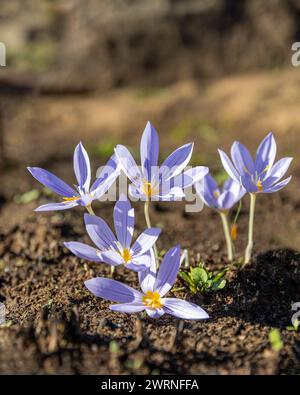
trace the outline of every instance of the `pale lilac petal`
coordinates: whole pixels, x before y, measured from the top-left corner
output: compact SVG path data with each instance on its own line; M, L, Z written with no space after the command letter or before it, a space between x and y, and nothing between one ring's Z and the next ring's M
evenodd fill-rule
M78 206L78 202L76 201L72 201L70 202L52 203L47 204L40 206L33 211L39 212L48 211L52 211L65 210Z
M207 181L205 176L205 179L199 182L195 182L195 189L197 193L204 203L209 207L214 209L218 209L218 204L216 199L208 185Z
M254 193L258 192L258 188L255 184L250 176L246 175L245 175L241 177L241 182L243 186L249 194L250 193Z
M154 244L157 240L161 231L161 229L157 228L148 228L150 229L146 229L143 233L141 233L133 245L132 248L133 255L136 257L142 255L150 249Z
M82 259L86 259L91 261L100 262L102 261L100 257L100 251L95 248L80 242L65 242L64 244L66 248L70 250L73 254Z
M64 197L73 197L79 194L72 188L59 178L52 173L48 171L38 167L27 167L28 170L34 178L47 187L56 193Z
M193 142L188 144L184 145L177 149L171 154L169 156L162 164L160 168L160 179L165 180L176 176L182 172L187 165L191 158L193 150Z
M183 189L188 188L195 184L195 183L200 181L208 174L209 170L207 167L202 166L198 166L187 170L175 177L174 181L174 186L178 187L183 188Z
M240 181L240 177L237 171L233 165L231 161L225 152L219 149L218 150L222 164L225 170L229 176L237 182L239 183Z
M236 169L237 169L240 175L249 174L253 174L255 170L254 166L254 162L248 150L244 145L239 142L236 141L232 146L231 151L231 156Z
M159 141L157 133L154 127L153 127L149 121L146 126L142 136L140 149L141 161L142 166L145 178L150 182L152 178L152 168L157 166L159 150Z
M132 182L136 184L139 184L143 178L141 172L136 163L134 159L129 151L125 146L121 145L117 145L115 149L115 153L119 164L121 168L126 175L130 180Z
M163 296L171 289L174 284L176 280L180 265L180 246L178 245L169 250L165 255L162 262L155 282L154 289L157 292L162 296Z
M193 303L184 300L173 298L163 298L163 308L165 312L178 318L183 319L191 320L208 319L209 315L200 307Z
M268 181L270 177L270 179L274 179L274 181L272 180L273 185L276 182L281 180L284 176L289 168L290 165L293 159L294 158L288 157L287 158L283 158L276 162L272 168L270 170L268 174L268 178L266 180L266 185L269 185Z
M107 250L109 251L105 251L101 252L101 257L102 261L108 264L113 266L117 266L123 264L125 264L125 262L121 255L117 251L113 250Z
M236 203L236 198L234 194L230 191L225 191L219 196L218 201L218 205L220 208L221 209L226 210L230 210Z
M145 310L145 306L143 304L137 303L124 303L120 304L117 304L109 306L110 310L123 313L135 313L140 312Z
M114 153L109 160L99 173L99 175L97 171L97 178L90 189L94 199L98 199L105 194L115 181L120 174L120 167L117 161L116 155Z
M165 314L165 312L163 308L157 309L147 308L145 309L147 314L150 318L155 319L159 318Z
M278 191L285 187L291 180L292 178L292 176L291 176L286 179L268 188L263 191L265 193L273 193Z
M83 143L79 143L76 147L74 153L73 162L74 170L78 183L79 187L86 192L89 190L90 183L91 179L91 170L89 157L85 149L82 144Z
M275 160L277 148L273 133L269 133L261 143L258 148L257 153L255 164L255 168L258 174L260 174L265 171L267 167L271 168L272 167Z
M93 241L100 249L105 250L109 249L115 246L117 241L115 236L107 224L104 220L98 217L93 215L85 214L84 219L87 231L90 237Z
M149 251L146 254L135 257L132 258L131 262L125 265L126 268L131 269L137 272L141 272L146 270L147 269L151 266L151 257Z
M118 240L123 248L129 248L131 244L134 228L135 219L134 214L134 209L132 208L130 203L124 195L122 195L119 200L115 205L114 210L114 224L116 233Z
M95 296L103 298L103 299L119 303L142 303L142 294L138 291L120 282L111 279L99 277L97 278L93 278L84 282L85 285Z
M156 278L156 267L155 256L152 248L149 253L151 261L150 265L147 269L143 271L138 273L140 286L143 292L145 293L149 291L153 292L154 290L154 286Z

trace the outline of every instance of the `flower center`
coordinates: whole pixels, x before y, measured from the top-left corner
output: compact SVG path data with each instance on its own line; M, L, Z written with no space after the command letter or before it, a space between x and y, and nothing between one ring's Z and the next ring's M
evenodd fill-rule
M263 188L262 181L259 179L256 184L257 187L260 192L264 191L263 190Z
M156 193L156 189L151 182L144 182L142 188L143 193L148 197L150 197Z
M143 297L143 302L146 307L155 308L155 309L160 308L164 305L163 304L160 294L157 292L147 291L145 295Z
M129 249L125 248L122 252L121 255L124 260L126 264L130 261L131 261L131 259L132 257L130 252Z
M213 193L213 196L216 198L214 199L218 199L220 197L220 193L219 190L215 190Z
M82 197L78 196L74 196L72 197L63 197L64 203L66 203L78 200Z

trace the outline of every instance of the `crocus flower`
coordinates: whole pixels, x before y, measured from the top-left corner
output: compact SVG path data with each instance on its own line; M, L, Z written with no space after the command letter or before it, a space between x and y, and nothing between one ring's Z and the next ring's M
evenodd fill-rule
M232 239L230 234L228 218L228 213L239 200L245 195L246 191L243 186L232 179L226 180L224 184L222 189L219 188L217 183L212 176L209 174L204 177L203 181L196 183L195 186L196 191L201 198L207 206L211 208L216 210L220 215L222 222L227 248L228 256L228 260L231 261L233 260L233 250Z
M46 204L39 207L34 211L41 211L64 210L80 205L89 208L94 200L98 199L106 193L119 175L120 171L114 154L111 157L94 183L90 188L91 176L91 170L89 157L85 149L80 142L75 148L73 160L74 170L78 184L72 188L62 180L50 172L44 169L36 167L29 167L27 168L34 178L47 187L62 197L63 202Z
M85 214L84 219L87 232L97 248L78 242L68 242L64 243L66 247L78 257L92 261L99 262L104 262L113 266L117 266L122 264L127 268L136 271L144 270L151 265L151 261L149 251L157 239L161 231L159 228L150 228L141 233L132 245L132 240L134 229L134 221L135 223L134 210L126 198L123 194L115 205L114 210L114 224L116 236L104 220L96 216Z
M188 188L196 182L204 177L209 171L206 167L199 166L188 170L182 173L190 160L193 149L193 143L184 145L176 150L163 162L161 166L158 166L159 146L158 134L150 122L148 122L143 133L140 146L141 168L138 167L134 159L128 149L122 145L117 145L115 152L116 156L121 168L132 183L129 187L130 196L144 201L149 200L159 200L166 201L182 199L184 195L183 189Z
M227 211L232 209L234 205L242 199L246 192L243 186L232 179L226 180L221 190L213 177L209 174L203 178L203 185L199 182L195 183L195 187L196 191L207 206L218 211Z
M223 151L218 150L224 167L231 178L242 185L250 195L250 210L249 219L248 244L245 253L245 263L249 263L251 259L253 244L254 221L256 197L259 193L272 193L280 190L290 182L291 176L281 181L288 169L293 158L289 157L283 158L278 161L274 164L277 148L273 134L269 133L259 146L257 152L255 162L245 146L238 142L234 142L231 149L232 162Z
M94 278L86 281L85 285L95 296L118 303L110 306L110 310L126 313L135 313L145 311L152 318L158 318L166 313L181 319L197 320L209 318L208 314L200 307L184 300L173 298L166 298L165 295L169 292L176 280L180 264L180 247L176 246L167 252L162 262L159 270L157 274L153 251L151 251L151 266L146 270L139 273L139 281L142 292L136 290L120 282L111 279L103 278Z
M231 154L232 162L229 158L222 150L219 150L220 157L225 170L232 179L239 183L250 193L272 193L278 191L288 184L292 178L291 176L281 182L281 180L286 173L290 165L293 158L289 157L283 158L274 164L277 149L275 140L273 134L269 133L259 146L257 152L255 162L253 159L247 148L239 142L234 142L231 149Z

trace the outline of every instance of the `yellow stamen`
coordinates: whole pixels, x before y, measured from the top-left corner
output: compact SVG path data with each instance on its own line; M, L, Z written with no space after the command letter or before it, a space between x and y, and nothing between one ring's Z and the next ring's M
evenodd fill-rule
M130 252L126 247L121 254L121 255L124 260L126 264L130 261L131 261L131 259L132 257Z
M75 201L80 199L80 196L75 196L71 197L63 197L64 203Z
M258 180L256 184L257 187L260 192L264 191L263 190L262 180L261 182L261 180Z
M265 173L270 169L270 165L267 165L265 169L264 168L263 173Z
M251 174L247 168L245 167L244 166L244 171L249 175L251 176Z
M146 307L155 308L160 308L164 305L163 304L162 300L158 292L147 291L145 295L144 297L143 295L143 302Z
M144 193L147 197L150 197L155 194L155 189L152 184L151 182L144 182L142 189Z

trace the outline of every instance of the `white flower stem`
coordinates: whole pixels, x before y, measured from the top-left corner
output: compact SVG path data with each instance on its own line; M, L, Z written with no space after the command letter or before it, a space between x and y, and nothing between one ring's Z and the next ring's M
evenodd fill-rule
M146 223L148 228L150 228L152 227L151 224L149 212L149 208L150 204L149 205L149 200L146 200L144 206L144 212ZM158 252L157 249L156 244L154 244L153 247L154 254L155 256L157 269L159 266Z
M231 263L233 259L233 245L230 233L228 218L228 214L225 212L219 212L222 222L224 233L226 241L228 257L228 259Z
M94 211L93 210L91 205L87 205L89 206L86 206L86 208L88 212L90 215L94 215L95 216L96 215Z
M255 210L256 198L256 194L252 193L250 193L250 206L249 221L248 240L248 244L245 253L245 262L243 263L247 264L250 262L252 254L253 247L253 243L254 223Z

